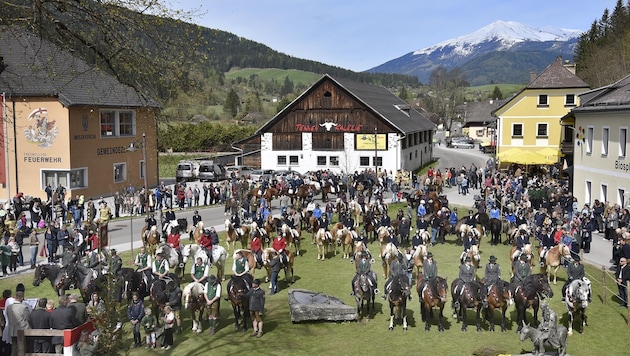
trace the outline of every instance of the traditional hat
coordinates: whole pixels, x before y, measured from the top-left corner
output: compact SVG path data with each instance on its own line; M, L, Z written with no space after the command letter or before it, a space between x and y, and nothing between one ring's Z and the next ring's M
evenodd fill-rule
M428 252L427 254L427 258L429 258L433 257L433 256L432 252Z
M254 279L253 284L260 285L260 279Z
M214 275L210 275L208 278L209 282L211 283L215 283L217 281L217 277Z
M489 259L490 262L494 262L498 259L493 255L492 254L489 258Z
M575 263L576 262L580 262L581 260L580 256L578 255L577 254L574 258Z
M468 255L465 259L465 262L470 262L471 260L471 259Z
M523 254L520 256L520 260L525 261L526 261L528 257L527 256L526 254Z

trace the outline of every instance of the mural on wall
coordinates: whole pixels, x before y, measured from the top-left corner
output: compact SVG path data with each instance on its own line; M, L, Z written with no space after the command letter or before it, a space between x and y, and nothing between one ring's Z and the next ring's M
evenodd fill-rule
M56 124L56 120L51 120L48 115L48 110L45 108L37 108L28 115L29 127L23 131L27 142L36 144L40 147L45 149L51 147L58 133L58 127Z

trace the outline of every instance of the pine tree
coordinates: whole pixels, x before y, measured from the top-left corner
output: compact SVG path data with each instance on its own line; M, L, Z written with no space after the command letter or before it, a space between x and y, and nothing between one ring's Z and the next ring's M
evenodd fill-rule
M227 96L226 100L224 103L223 108L224 112L228 114L233 118L238 114L238 111L240 103L240 99L238 95L234 89L231 89Z
M501 91L498 86L495 86L493 92L490 94L489 99L495 99L499 100L503 99L503 95Z

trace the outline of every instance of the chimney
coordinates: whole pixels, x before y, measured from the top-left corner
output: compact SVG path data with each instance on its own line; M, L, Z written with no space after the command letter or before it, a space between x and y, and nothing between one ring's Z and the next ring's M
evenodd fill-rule
M575 75L576 73L576 65L575 63L571 63L569 60L565 60L563 66L571 72L571 73Z
M534 81L535 80L537 76L537 72L534 70L530 70L529 75L530 73L530 83Z

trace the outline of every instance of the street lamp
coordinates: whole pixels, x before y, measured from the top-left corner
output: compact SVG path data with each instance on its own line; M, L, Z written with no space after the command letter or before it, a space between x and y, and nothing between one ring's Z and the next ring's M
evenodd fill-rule
M143 164L141 167L141 174L143 175L144 185L144 190L145 200L144 205L145 211L148 215L148 188L147 169L146 146L146 134L142 132L142 142L138 143L131 142L129 146L126 150L130 152L134 152L138 150L138 146L141 146L142 150L143 158ZM131 250L131 254L133 257L133 240L134 236L133 231L133 208L130 215L130 220Z
M374 130L374 156L375 176L375 183L378 182L378 165L377 146L377 127L375 127Z

